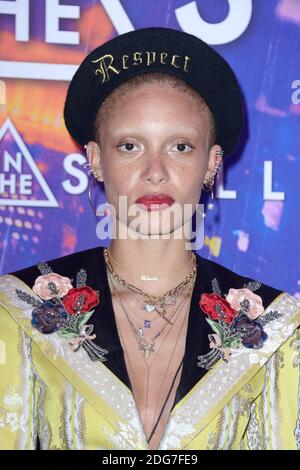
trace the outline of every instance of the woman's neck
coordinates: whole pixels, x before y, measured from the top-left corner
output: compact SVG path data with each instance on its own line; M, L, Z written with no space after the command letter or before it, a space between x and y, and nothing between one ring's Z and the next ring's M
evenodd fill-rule
M113 239L109 248L109 259L112 267L119 276L145 292L155 295L162 295L180 283L189 274L193 267L193 256L191 251L185 249L186 240L172 239L165 239L131 240Z

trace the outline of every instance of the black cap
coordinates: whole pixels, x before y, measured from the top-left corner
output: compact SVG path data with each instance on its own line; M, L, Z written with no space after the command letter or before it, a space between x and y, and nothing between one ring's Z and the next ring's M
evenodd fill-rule
M67 94L64 111L65 124L70 134L79 144L84 145L89 141L94 139L94 124L99 107L109 93L133 76L150 72L164 72L177 76L197 91L206 102L211 111L214 118L216 133L216 143L220 145L224 151L224 156L232 153L238 143L243 125L243 108L241 92L235 75L231 68L224 58L202 40L190 34L174 29L159 27L151 27L128 32L112 39L93 50L83 61L74 75L70 83Z

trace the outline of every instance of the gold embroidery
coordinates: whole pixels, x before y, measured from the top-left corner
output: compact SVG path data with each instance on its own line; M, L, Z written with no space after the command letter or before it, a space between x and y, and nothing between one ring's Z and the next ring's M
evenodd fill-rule
M133 65L138 65L143 63L142 57L140 56L142 56L142 52L134 52L133 56L134 60Z
M126 70L133 66L143 65L150 66L153 64L158 63L171 66L177 69L181 69L185 72L189 74L188 65L191 59L188 55L183 57L177 54L170 55L168 52L162 52L158 53L155 51L134 51L131 55L123 54L118 61L112 54L106 54L91 62L99 65L95 72L96 75L101 75L102 79L101 85L102 84L110 80L114 75L118 75L122 70Z
M156 52L147 52L149 51L146 52L147 58L147 66L148 66L153 63L155 63L156 57ZM152 54L152 61L150 55L150 54Z
M122 63L123 69L128 69L129 67L125 65L129 58L129 56L125 54L122 56Z
M165 64L167 63L162 60L168 56L168 53L162 52L160 55L160 63Z
M175 58L181 57L178 55L173 55L171 65L172 65L177 68L180 68L180 66L177 66L175 63L176 58L175 60Z
M189 58L191 57L185 56L184 68L183 68L185 72L187 72L188 74L189 70L187 69L187 65L188 61L192 60Z
M94 63L99 63L99 67L100 68L96 69L95 74L97 75L101 74L102 76L102 84L110 79L109 72L109 70L117 74L121 73L116 68L112 66L112 61L113 63L114 57L110 54L106 54L98 59L91 61ZM105 59L109 58L110 60L111 61L107 63Z

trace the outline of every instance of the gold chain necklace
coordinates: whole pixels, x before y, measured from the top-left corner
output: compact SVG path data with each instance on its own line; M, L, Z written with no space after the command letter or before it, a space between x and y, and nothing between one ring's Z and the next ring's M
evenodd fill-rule
M154 426L155 415L153 419L152 426L152 430L147 439L148 444L153 436L161 418L169 397L172 391L177 377L180 369L183 363L183 356L182 358L173 379L159 414L155 413L157 417L156 421ZM180 328L178 336L169 359L166 371L162 384L160 388L160 394L164 384L169 371L172 360L175 351L186 319L184 319ZM149 388L149 375L152 364L148 365L145 356L144 359L147 370L147 390L146 395L148 404ZM122 343L123 349L127 355L127 359L131 367L132 373L135 371L132 365L130 357L126 348L125 347L125 343L120 330L120 338L122 339ZM171 330L169 330L168 334L165 339L163 343L160 347L158 353L162 348L166 341ZM116 291L117 298L120 304L122 303ZM194 289L192 284L190 287L190 293ZM180 304L182 305L187 302L187 298ZM180 315L178 314L175 323ZM176 312L178 309L176 307ZM156 408L157 411L157 405Z
M164 277L166 277L166 274L161 275L157 276L150 276L143 274L142 276L142 274L139 276L140 280L150 281L148 280L158 280ZM115 264L121 267L124 267L124 265L118 262L111 254L109 248L108 249L107 247L106 252L110 260L112 260L114 263ZM172 274L174 273L182 270L183 266L181 266L181 267L175 270L172 270ZM188 263L188 265L192 264L194 260L194 256L193 255Z
M112 285L119 303L127 319L137 341L139 346L139 350L143 353L146 366L148 370L147 374L147 385L149 381L149 377L148 377L151 365L147 365L147 359L154 350L155 343L155 339L162 334L167 325L165 323L163 327L152 339L148 340L145 338L141 327L137 330L130 318L115 286L116 283L120 283L123 287L132 286L117 275L113 277L112 269L110 270L108 265L108 277ZM194 266L192 270L185 279L185 280L176 287L167 292L163 297L172 294L177 293L177 298L184 288L184 287L189 288L190 292L192 292L196 277L197 269L196 257L193 252ZM147 440L149 443L152 438L159 422L161 418L169 396L172 390L180 368L182 365L182 360L179 367L177 370L172 382L171 386L155 424ZM148 294L133 286L132 292L135 294L138 290L143 299L148 297L160 299L162 297L155 296L151 296ZM185 303L188 300L184 297L175 308L170 317L172 320L178 311ZM161 350L171 330L170 329L166 336L157 353ZM184 323L183 321L173 352L174 352ZM169 369L173 355L172 353L166 370L170 370ZM147 386L147 397L148 395L148 384ZM173 324L169 319L168 323ZM178 314L176 320L180 315Z
M164 324L162 328L154 337L149 340L145 338L144 332L142 327L136 328L133 323L128 314L123 303L118 294L116 289L114 287L116 296L125 315L127 319L138 342L139 349L144 355L147 360L151 353L155 351L154 347L155 345L155 340L161 335L165 328L166 328L167 324ZM170 318L172 319L175 315L178 309L185 301L184 297L183 299L175 309ZM115 278L112 277L110 271L108 274L111 281L114 286ZM190 279L189 285L185 286L190 287L194 282L195 276ZM168 323L172 325L172 321L171 323L170 319Z
M197 264L196 257L194 253L192 253L193 259L193 267L184 280L175 287L162 296L156 296L145 292L140 289L132 284L121 278L114 270L110 262L109 258L109 254L107 248L104 248L103 253L104 253L104 257L108 270L115 280L121 285L136 293L142 299L144 304L143 308L149 313L153 311L157 311L161 317L169 323L171 322L166 316L166 305L174 305L177 298L183 290L189 283L196 273L197 269Z

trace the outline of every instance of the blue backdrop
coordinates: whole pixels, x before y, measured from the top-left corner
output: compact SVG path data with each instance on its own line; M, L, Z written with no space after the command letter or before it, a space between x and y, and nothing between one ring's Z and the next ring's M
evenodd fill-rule
M299 185L300 55L300 0L212 0L208 1L169 0L161 1L139 0L87 0L49 1L37 2L0 1L0 8L0 239L0 272L5 273L33 264L38 260L46 260L101 244L96 235L96 220L87 198L88 179L83 165L86 160L82 150L75 147L65 129L62 117L63 103L68 83L83 57L93 48L112 37L123 32L148 26L167 26L193 33L209 43L228 60L235 71L242 88L247 105L247 131L237 152L227 161L218 189L218 199L214 211L208 211L205 228L205 244L200 254L245 275L255 278L300 297ZM105 196L95 189L93 196L97 202L105 201Z

